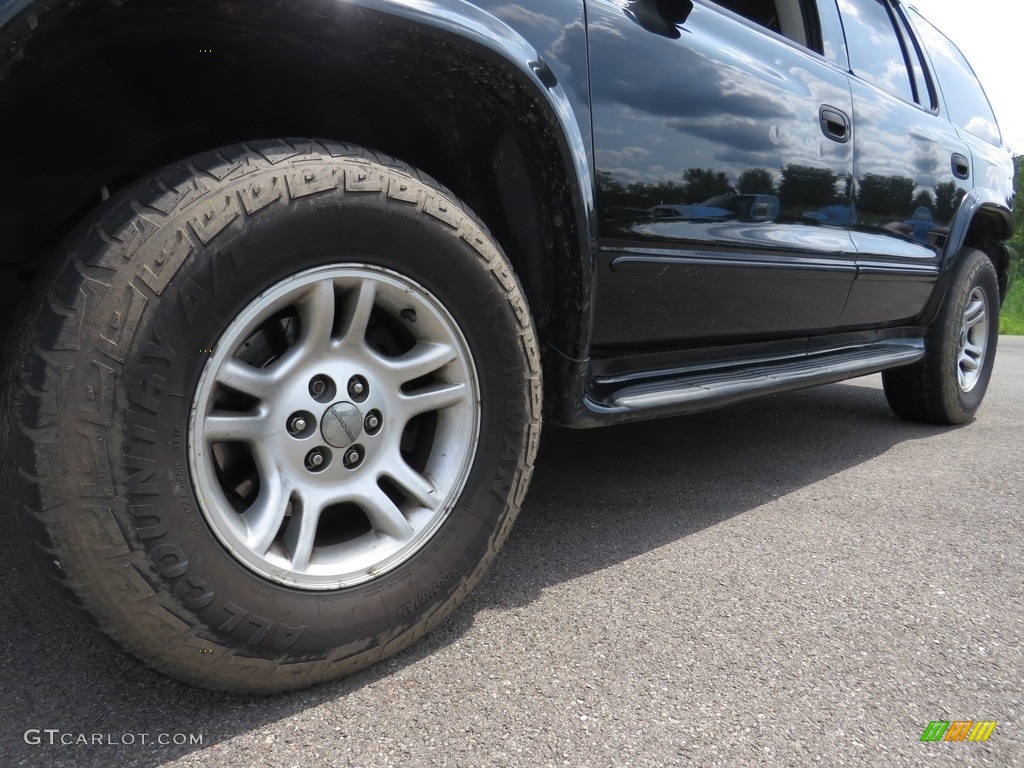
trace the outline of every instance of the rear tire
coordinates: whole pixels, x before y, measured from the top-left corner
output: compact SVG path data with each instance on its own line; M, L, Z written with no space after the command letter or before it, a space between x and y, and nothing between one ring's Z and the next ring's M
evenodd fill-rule
M47 280L11 356L6 385L6 484L51 579L83 617L123 649L164 674L212 690L252 693L284 691L339 677L396 653L442 621L479 580L508 534L527 488L540 433L540 359L524 295L497 243L452 194L405 164L337 143L291 140L236 145L169 166L123 191L69 238L62 261Z
M946 304L927 332L925 358L912 365L885 371L882 377L884 389L889 405L896 415L910 420L940 424L962 424L971 419L982 403L992 372L998 338L999 291L996 273L990 259L981 250L965 249L951 278Z

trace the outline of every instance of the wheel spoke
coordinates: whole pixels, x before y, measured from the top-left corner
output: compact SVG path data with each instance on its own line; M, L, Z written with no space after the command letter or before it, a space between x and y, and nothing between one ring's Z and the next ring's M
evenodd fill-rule
M984 301L980 300L975 300L968 305L964 311L964 326L965 330L969 330L986 318L986 309Z
M266 554L274 540L283 522L287 511L289 499L279 471L272 458L263 449L254 451L260 478L260 491L255 501L244 514L247 530L246 544L254 551L262 555Z
M375 530L385 535L404 541L410 539L414 534L414 530L401 511L387 495L378 487L374 486L364 493L359 500L360 505Z
M300 335L296 345L301 355L306 357L329 346L334 325L336 306L335 286L331 280L324 279L313 284L308 293L296 304L300 321Z
M434 486L428 479L408 465L400 455L383 475L396 484L400 490L420 506L432 511L437 508L439 500Z
M284 539L285 546L290 554L290 562L292 569L300 572L308 569L312 555L320 514L322 510L320 506L313 503L307 498L300 498L293 505L293 515L285 532Z
M469 388L462 382L435 385L419 390L411 394L401 396L406 416L410 418L423 413L441 410L462 404L466 401L469 394Z
M440 343L420 343L407 353L397 357L381 357L381 364L396 377L396 382L400 385L432 373L443 367L457 358L457 352L451 345Z
M249 443L256 442L263 439L266 423L265 417L261 414L253 415L252 413L234 414L221 412L211 414L203 420L203 434L208 442L235 442L239 441Z
M971 371L975 371L980 369L980 363L983 355L983 351L980 347L968 343L966 347L962 350L959 360L961 366L964 370Z
M275 382L275 376L269 371L250 365L235 358L229 358L222 363L215 376L217 383L242 393L258 399L265 399Z
M376 283L370 280L363 280L343 304L340 329L341 343L347 346L363 344L371 315L376 299Z

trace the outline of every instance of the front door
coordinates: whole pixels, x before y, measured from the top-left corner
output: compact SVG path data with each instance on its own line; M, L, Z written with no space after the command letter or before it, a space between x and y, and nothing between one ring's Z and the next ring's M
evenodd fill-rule
M652 1L587 0L599 217L598 305L594 338L595 345L725 343L758 334L785 337L831 328L838 324L857 270L849 232L853 166L851 131L852 103L847 73L812 48L824 48L817 12L778 14L774 3L696 3L683 24L662 30L649 17L662 4Z

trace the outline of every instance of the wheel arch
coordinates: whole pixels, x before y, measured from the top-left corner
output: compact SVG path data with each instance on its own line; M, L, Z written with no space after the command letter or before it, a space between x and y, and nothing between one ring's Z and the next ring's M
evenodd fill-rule
M1001 299L1005 299L1013 280L1017 260L1016 253L1003 243L1013 235L1013 219L1004 197L984 188L975 188L968 192L962 200L951 224L943 251L942 266L938 285L921 318L927 323L932 322L943 304L949 287L949 277L967 249L978 249L985 253L992 262L997 274Z
M1 259L34 259L119 186L175 160L215 147L257 138L304 136L341 140L386 152L432 175L470 206L501 243L523 284L543 343L560 362L548 377L548 392L567 391L565 360L583 360L588 346L592 280L593 188L585 136L564 86L525 37L479 7L460 2L437 3L428 11L408 0L356 0L348 3L251 1L245 4L103 0L84 8L74 3L14 3L0 13L0 110L21 109L26 118L0 128L0 159L8 160L16 180L3 195L0 230L13 245Z

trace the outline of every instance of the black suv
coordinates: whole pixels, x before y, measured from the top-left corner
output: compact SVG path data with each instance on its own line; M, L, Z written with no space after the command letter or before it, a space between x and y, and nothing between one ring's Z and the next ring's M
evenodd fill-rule
M270 693L333 678L395 653L445 619L479 579L505 539L527 490L543 419L585 428L697 411L760 395L882 371L886 398L899 416L938 423L965 423L980 406L993 367L999 311L1018 259L1005 243L1011 232L1012 165L986 97L959 51L919 14L896 0L435 0L91 0L0 1L0 239L8 292L25 294L8 337L3 410L5 500L24 525L55 585L84 619L155 670L211 689Z

